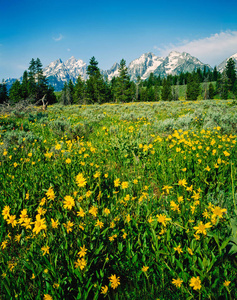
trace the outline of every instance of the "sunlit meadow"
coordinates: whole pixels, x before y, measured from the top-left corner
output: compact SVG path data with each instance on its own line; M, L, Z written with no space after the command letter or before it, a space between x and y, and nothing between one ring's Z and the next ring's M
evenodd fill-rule
M47 112L40 112L37 107L32 113L14 111L9 115L0 115L0 209L1 213L0 250L0 299L207 299L236 299L237 289L237 209L236 176L237 104L233 101L216 101L136 103L81 106L66 106L55 105L48 108Z

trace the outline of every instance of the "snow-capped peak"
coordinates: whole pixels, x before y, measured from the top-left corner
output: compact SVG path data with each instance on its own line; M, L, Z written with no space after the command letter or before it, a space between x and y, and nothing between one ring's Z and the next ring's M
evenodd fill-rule
M236 53L231 56L225 59L222 63L218 65L217 69L219 72L223 72L229 59L232 58L235 62L235 68L237 71L237 53Z

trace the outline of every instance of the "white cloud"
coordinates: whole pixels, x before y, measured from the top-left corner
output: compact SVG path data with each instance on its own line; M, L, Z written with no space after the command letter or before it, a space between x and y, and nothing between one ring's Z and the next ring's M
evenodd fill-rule
M187 52L201 60L204 63L210 64L211 66L218 65L225 59L236 53L237 53L237 31L226 31L224 32L217 33L205 38L189 41L186 40L178 43L179 44L171 44L161 47L154 46L155 49L159 51L161 56L167 56L171 50L175 50L181 52Z
M69 52L72 50L69 48L66 50Z
M64 38L62 34L58 34L60 35L57 37L53 37L53 40L57 42L62 40Z

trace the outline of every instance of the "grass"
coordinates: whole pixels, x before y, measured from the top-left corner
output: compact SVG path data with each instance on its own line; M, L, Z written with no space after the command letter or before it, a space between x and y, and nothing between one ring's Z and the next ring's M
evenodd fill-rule
M189 299L236 299L237 250L236 187L236 105L234 101L213 101L180 102L169 102L116 104L65 107L58 105L49 107L47 113L1 115L0 160L0 196L1 224L0 280L1 299Z

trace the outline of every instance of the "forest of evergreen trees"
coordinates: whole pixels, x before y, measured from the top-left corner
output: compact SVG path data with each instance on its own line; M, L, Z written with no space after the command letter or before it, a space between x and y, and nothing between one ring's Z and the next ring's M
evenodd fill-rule
M42 99L44 95L48 104L52 104L56 102L56 97L54 93L54 89L48 85L46 77L43 75L43 71L42 64L39 58L35 59L37 60L31 59L29 66L28 71L24 71L21 82L17 79L13 84L8 92L5 83L0 84L0 103L4 103L8 102L12 104L19 102L20 100L24 100L28 99L32 103L38 103L40 99Z
M229 59L225 69L222 73L218 72L216 66L213 71L204 67L203 72L200 68L190 73L181 73L178 75L172 75L162 78L151 73L148 79L142 80L138 76L136 82L131 81L124 58L120 61L119 76L114 78L110 81L102 76L95 57L91 57L87 70L88 78L85 82L79 75L75 84L71 80L67 83L65 83L62 91L60 97L56 98L53 88L47 84L47 80L43 73L42 65L39 58L31 60L28 70L24 72L22 81L15 81L8 92L4 83L0 84L0 103L8 102L15 103L24 99L28 99L33 103L37 103L45 94L47 103L52 104L58 101L65 105L76 104L92 104L96 103L100 104L108 102L117 102L121 103L136 101L156 101L161 100L165 101L178 100L184 97L181 94L182 86L185 87L184 96L185 100L212 99L216 96L222 99L237 98L237 77L235 69L235 63L233 59Z

